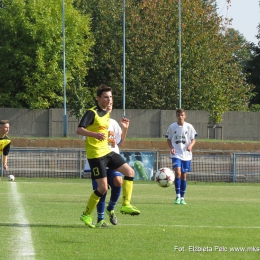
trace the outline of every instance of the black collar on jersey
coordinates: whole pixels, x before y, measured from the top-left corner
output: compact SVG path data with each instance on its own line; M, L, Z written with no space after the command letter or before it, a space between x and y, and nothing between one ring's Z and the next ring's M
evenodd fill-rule
M104 111L101 107L100 109L100 106L96 105L96 107L94 107L94 109L98 114L98 115L102 117L103 116L107 114L109 112L105 110Z

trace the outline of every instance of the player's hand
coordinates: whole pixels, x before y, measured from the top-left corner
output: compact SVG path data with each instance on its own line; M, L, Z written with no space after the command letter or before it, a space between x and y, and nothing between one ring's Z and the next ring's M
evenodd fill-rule
M109 130L108 133L108 137L110 138L111 136L111 139L114 138L115 134L114 131Z
M130 121L128 118L123 117L120 122L122 126L126 129L130 128L129 127Z
M115 139L108 139L109 146L110 145L113 149L115 147L116 141Z
M115 134L114 131L108 131L108 143L113 149L115 146L116 142L115 138Z
M96 133L96 137L95 138L100 141L103 141L105 138L105 134L103 133Z

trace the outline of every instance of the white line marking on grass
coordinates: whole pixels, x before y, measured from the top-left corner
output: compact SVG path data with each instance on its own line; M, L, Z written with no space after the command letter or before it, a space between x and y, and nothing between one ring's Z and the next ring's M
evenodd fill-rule
M26 218L21 199L17 189L17 186L15 182L9 184L11 184L11 196L9 196L10 204L11 205L13 206L14 210L10 212L13 214L9 217L14 222L22 226L15 227L14 232L15 230L14 237L12 238L13 246L12 244L14 254L15 254L13 257L18 260L23 259L35 259L34 256L35 254L33 245L32 241L31 232L28 221Z
M260 229L260 226L200 226L182 225L170 225L156 224L158 225L150 224L152 225L146 224L119 224L117 225L124 226L139 226L156 227L167 227L184 228L216 228L221 229L219 228L226 229Z
M142 223L138 224L126 224L120 223L116 226L133 226L140 227L138 226L149 227L163 227L186 228L203 228L222 229L260 229L260 226L223 226L203 225L199 226L185 225L178 225L156 224L158 225L152 224L146 224ZM88 228L83 225L82 227L82 224L70 223L65 223L61 224L57 222L58 223L48 223L49 226L55 226L68 227L72 226L75 227L79 227ZM30 225L37 225L39 226L43 225L46 225L46 223L44 222L36 222L32 224ZM29 225L31 224L23 224L24 227L31 226ZM6 224L9 224L11 222L6 222ZM117 227L113 227L111 228L115 228Z

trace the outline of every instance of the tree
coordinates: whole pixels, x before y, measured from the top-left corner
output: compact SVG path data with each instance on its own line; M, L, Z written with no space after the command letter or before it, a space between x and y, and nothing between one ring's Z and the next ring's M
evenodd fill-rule
M95 45L93 49L93 59L91 63L89 72L86 78L86 83L92 91L102 83L104 83L113 87L114 101L114 108L120 108L122 101L122 28L122 4L120 1L110 0L91 0L87 1L81 0L75 0L74 3L75 7L81 12L85 14L89 14L91 18L91 30L95 38Z
M0 49L1 54L0 59L0 83L1 95L0 106L11 107L38 108L42 109L47 108L58 108L63 106L63 70L62 62L63 58L62 51L62 7L61 2L53 0L46 1L40 0L35 1L31 0L18 0L14 1L10 0L2 0L0 10L0 32L1 36ZM74 100L76 91L84 86L84 81L88 68L88 63L91 59L90 50L94 43L93 37L90 32L90 17L79 13L72 5L72 0L65 0L66 47L67 93L68 103ZM91 98L87 89L84 102L87 102Z
M252 86L246 83L246 75L243 70L243 60L248 52L248 45L244 43L236 32L229 30L225 27L226 19L217 15L217 7L214 0L203 1L199 0L193 1L182 1L182 104L186 109L195 110L206 110L210 112L210 123L220 123L223 113L229 110L246 110L250 98ZM159 109L177 109L179 100L178 77L178 0L144 0L140 1L128 0L126 4L126 108ZM94 58L91 71L87 78L88 85L93 86L104 81L113 87L116 93L114 100L115 107L121 107L122 99L122 5L119 1L89 0L84 6L84 10L91 13L93 19L92 28L96 42Z
M248 104L250 87L246 82L243 73L243 67L242 62L237 59L238 50L242 50L248 47L237 40L235 45L234 42L235 38L231 36L231 31L225 27L226 19L218 16L216 12L216 6L212 5L215 1L209 1L200 5L199 0L195 6L193 1L185 1L186 5L183 6L186 10L183 15L183 53L182 58L183 74L183 102L188 109L200 110L202 109L210 112L209 122L214 124L221 122L224 112L232 110L245 110Z
M126 0L126 108L153 109L177 109L181 97L183 108L190 110L206 110L210 112L210 123L220 123L223 113L229 110L246 110L252 94L252 85L248 84L246 80L248 75L244 70L244 62L248 54L248 45L238 33L225 27L226 19L217 15L217 8L215 0L188 0L182 1L181 41L182 53L181 57L182 67L182 94L179 98L178 79L178 41L178 0ZM4 80L2 86L8 86L8 92L3 99L7 101L7 97L12 94L16 97L12 102L21 106L29 102L31 108L39 105L60 107L62 98L61 43L61 37L57 25L61 18L56 18L61 11L54 0L51 1L55 8L46 8L42 1L38 0L42 5L42 9L36 8L33 0L28 0L26 4L21 0L16 0L14 8L1 8L1 12L6 15L0 18L1 33L6 36L4 47L0 47L5 56L0 61L6 61L8 56L11 60L5 67ZM93 104L91 94L99 84L105 83L113 87L114 101L115 108L122 108L122 2L115 0L74 0L75 11L68 0L66 9L68 13L66 25L68 56L68 85L69 103L75 115L81 115L83 104ZM92 33L95 41L92 55L88 52L93 44ZM28 100L22 92L30 93ZM54 25L49 29L49 19ZM91 18L91 34L88 25ZM44 96L44 90L51 101ZM7 42L11 35L14 40ZM16 45L24 48L16 49ZM86 100L83 94L86 90ZM10 0L4 3L13 3Z
M252 43L251 45L252 57L247 63L246 70L249 74L247 78L248 83L252 84L256 87L253 90L254 94L256 94L252 98L250 104L250 110L253 111L260 111L260 78L259 74L260 70L260 24L259 22L258 29L258 33L257 38L259 41L258 46Z

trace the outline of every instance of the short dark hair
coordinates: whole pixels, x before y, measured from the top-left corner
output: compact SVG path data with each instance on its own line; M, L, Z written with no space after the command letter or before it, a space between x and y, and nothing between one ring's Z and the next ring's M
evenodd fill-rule
M112 88L104 84L101 84L97 89L97 96L101 97L102 93L105 92L110 92L111 91L112 93Z
M185 113L185 110L181 108L180 108L176 110L176 114L179 113Z
M9 120L0 120L0 124L3 125L10 123L9 122Z

